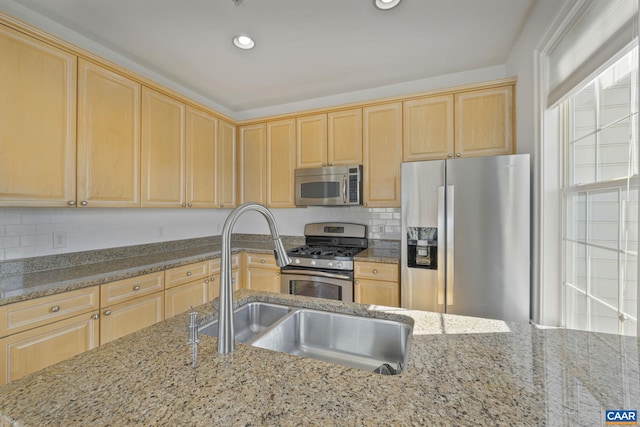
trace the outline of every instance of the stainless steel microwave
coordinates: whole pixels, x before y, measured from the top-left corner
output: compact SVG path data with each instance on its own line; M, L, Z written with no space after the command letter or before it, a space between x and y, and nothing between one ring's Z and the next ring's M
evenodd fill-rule
M341 206L358 205L362 204L362 165L354 165L352 166L337 166L316 168L296 169L295 174L295 204L298 206Z

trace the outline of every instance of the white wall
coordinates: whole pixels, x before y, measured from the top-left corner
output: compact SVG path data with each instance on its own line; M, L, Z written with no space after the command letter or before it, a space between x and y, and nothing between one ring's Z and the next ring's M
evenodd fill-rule
M93 209L71 208L66 209L0 208L0 260L5 260L106 248L218 235L230 210L226 209ZM321 221L339 221L361 223L369 226L369 238L400 240L400 210L388 208L364 208L360 207L338 208L311 207L295 209L272 209L282 235L303 236L305 223ZM249 212L239 218L234 231L238 233L269 234L268 225L260 214ZM54 248L54 232L57 237L62 233L65 241L63 247Z
M544 138L542 134L542 124L545 118L541 117L540 96L544 92L539 81L539 71L538 54L554 30L554 23L556 16L570 0L538 0L532 9L526 23L505 64L507 73L517 75L516 98L516 131L517 151L521 153L530 153L532 160L532 181L533 187L532 222L533 226L532 253L532 283L534 291L533 321L547 325L559 325L561 321L560 303L561 299L561 254L559 245L561 208L558 188L551 188L546 184L558 180L558 168L559 150L557 146L543 146L541 141L551 141L551 138ZM547 119L552 119L554 115L549 115Z

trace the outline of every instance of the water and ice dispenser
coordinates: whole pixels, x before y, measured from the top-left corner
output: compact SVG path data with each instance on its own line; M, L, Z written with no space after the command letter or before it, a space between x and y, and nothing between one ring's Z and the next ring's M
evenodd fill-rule
M438 258L437 249L438 244L437 239L437 227L407 227L407 239L408 267L428 269L437 269L437 262Z

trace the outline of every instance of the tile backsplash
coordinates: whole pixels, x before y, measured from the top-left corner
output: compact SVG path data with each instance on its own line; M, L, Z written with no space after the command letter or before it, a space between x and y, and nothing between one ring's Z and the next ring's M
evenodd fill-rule
M5 260L159 242L211 236L220 234L229 209L94 209L72 208L0 208L0 260ZM369 239L400 240L400 208L328 207L309 207L293 209L272 209L282 235L303 236L305 223L330 221L353 222L367 225ZM258 213L248 212L239 218L233 233L268 234L267 222Z

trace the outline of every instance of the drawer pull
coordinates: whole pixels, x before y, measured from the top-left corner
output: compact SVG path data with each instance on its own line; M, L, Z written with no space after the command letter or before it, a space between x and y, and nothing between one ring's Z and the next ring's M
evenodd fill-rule
M186 276L191 276L192 274L192 272L188 271L186 274Z
M373 269L373 274L378 274L378 273L377 269Z
M264 258L263 260L262 258L260 261L261 264L264 264L265 262Z
M209 279L208 278L204 280L205 283L209 283Z
M91 318L94 320L96 320L100 317L99 316L98 314L94 314Z
M137 285L133 287L133 291L138 291L142 288L138 285Z
M104 313L105 316L109 316L112 312L111 310L106 310Z
M276 276L279 276L280 274L280 272L276 272Z
M55 313L60 311L60 307L56 305L57 306L53 306L50 310L51 312Z

